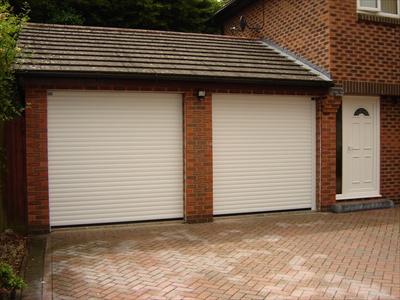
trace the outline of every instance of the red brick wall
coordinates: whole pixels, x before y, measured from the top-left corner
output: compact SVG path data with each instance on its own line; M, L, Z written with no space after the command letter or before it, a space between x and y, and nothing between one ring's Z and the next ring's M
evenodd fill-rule
M258 33L253 30L247 29L243 32L229 30L233 27L239 28L239 18L243 14L250 25L262 25L262 0L260 0L233 16L223 24L223 34L254 37L264 37L271 40L285 48L331 72L334 80L394 84L400 84L400 25L362 20L357 19L357 0L309 0L305 1L293 0L265 0L265 27Z
M309 0L305 1L293 0L265 0L265 14L264 27L258 32L247 28L243 33L240 31L231 32L230 28L234 27L239 29L239 19L242 14L250 26L262 26L263 22L262 17L262 0L258 0L253 4L231 18L224 24L223 28L224 34L231 35L255 37L259 38L262 37L266 38L324 68L329 70L329 51L328 6L325 0Z
M185 221L188 223L211 222L213 219L213 180L212 157L212 113L211 98L209 92L203 101L197 100L196 90L185 92L184 110L185 116L184 122L185 134L185 165L186 175L185 194L186 201L185 206Z
M398 96L396 101L394 98L386 97L381 97L381 108L380 112L381 116L381 150L381 195L385 198L397 200L400 200L400 100Z
M381 22L376 22L357 20L357 1L353 0L329 0L331 47L330 51L331 61L330 71L333 73L334 79L339 80L380 83L400 84L400 26Z
M48 175L47 140L47 91L45 87L37 85L38 86L27 86L26 91L26 101L31 104L31 108L26 110L26 163L27 201L28 228L30 232L41 233L48 232L49 226Z
M326 96L317 100L316 107L317 120L316 125L317 129L316 140L317 149L316 150L316 198L317 210L324 210L329 209L331 205L336 203L336 114L341 103L341 97Z

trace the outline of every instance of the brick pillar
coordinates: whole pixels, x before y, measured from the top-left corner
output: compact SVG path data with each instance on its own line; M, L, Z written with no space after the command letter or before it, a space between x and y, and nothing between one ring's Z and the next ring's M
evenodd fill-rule
M336 203L336 114L342 101L342 97L332 96L330 95L317 101L317 152L316 150L317 158L317 172L316 176L317 180L316 188L317 210L323 210L329 208L332 204Z
M184 97L185 109L185 176L185 221L188 223L195 223L212 222L213 218L213 194L212 143L212 105L210 95L207 95L204 101L199 101L196 95L196 91L190 91L185 93Z
M26 102L31 104L31 108L27 109L25 114L26 118L26 169L27 191L27 201L28 231L31 233L47 233L50 231L49 212L48 172L47 143L47 91L44 89L27 87L26 92Z

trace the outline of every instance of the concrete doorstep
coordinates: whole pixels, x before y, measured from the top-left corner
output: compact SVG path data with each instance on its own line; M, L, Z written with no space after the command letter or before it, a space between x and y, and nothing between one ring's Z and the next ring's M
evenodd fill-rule
M350 202L339 204L335 204L331 206L331 208L332 212L337 213L341 213L352 212L370 210L374 209L378 209L393 208L395 203L391 200L381 200L379 201L360 202L354 201L356 202Z

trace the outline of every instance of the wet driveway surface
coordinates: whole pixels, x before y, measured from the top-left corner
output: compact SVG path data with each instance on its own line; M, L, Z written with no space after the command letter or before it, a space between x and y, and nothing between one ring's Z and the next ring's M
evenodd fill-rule
M190 225L173 222L165 223L82 229L55 230L49 237L51 245L51 279L52 299L400 299L400 273L399 240L400 206L396 204L395 208L342 214L306 212L258 215L230 218L217 218L213 223Z

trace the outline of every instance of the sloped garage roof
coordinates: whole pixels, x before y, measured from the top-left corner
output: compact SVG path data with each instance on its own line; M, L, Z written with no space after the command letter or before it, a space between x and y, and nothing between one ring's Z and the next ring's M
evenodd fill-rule
M20 72L35 75L65 75L112 76L169 79L202 80L207 81L248 82L292 84L297 83L324 86L331 82L329 78L289 57L272 46L254 39L198 34L155 31L75 26L40 24L28 23L20 35L19 42L29 57L21 67Z

